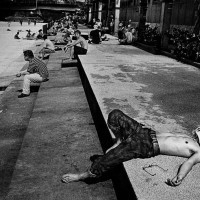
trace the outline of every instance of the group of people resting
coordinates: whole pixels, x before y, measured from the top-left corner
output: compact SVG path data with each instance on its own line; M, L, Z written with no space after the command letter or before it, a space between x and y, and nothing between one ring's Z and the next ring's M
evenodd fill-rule
M118 36L119 44L126 45L133 44L137 39L137 32L135 28L131 27L128 28L120 25L119 28L118 32Z
M43 35L44 35L42 30L41 28L38 32L38 34L34 33L31 34L31 30L30 29L25 31L27 31L26 37L25 38L21 38L23 39L32 40L43 39ZM17 32L14 36L14 39L21 39L19 36L19 34L20 30L18 31Z
M48 39L47 35L43 35L42 37L44 41L39 52L39 54L38 58L34 56L33 52L31 50L27 50L23 52L25 61L28 61L29 63L27 70L21 71L15 76L19 77L24 74L23 89L21 90L21 94L17 98L21 98L28 97L30 94L30 86L31 82L35 83L39 83L48 80L48 70L45 63L41 60L45 59L45 57L49 56L50 53L54 53L56 49L52 41ZM69 58L67 59L71 60L77 58L77 55L84 55L87 53L88 45L87 41L81 36L81 32L79 30L75 30L74 35L75 33L76 40L72 42L72 41L67 44L64 48L65 52L69 49Z
M115 136L115 143L106 151L104 155L96 155L91 157L92 163L90 169L83 172L74 174L70 173L63 175L62 180L65 183L77 181L85 181L88 179L97 179L123 162L133 159L140 158L148 158L161 155L177 156L187 158L180 166L176 174L173 178L166 180L166 183L171 186L179 186L195 164L200 163L200 127L194 130L190 136L188 135L169 133L157 133L153 130L143 125L119 110L116 109L109 113L107 122L108 128L112 131ZM20 72L15 76L19 77L24 74L24 79L22 93L17 97L22 98L30 95L30 82L40 82L47 81L49 77L48 70L45 63L40 59L35 57L31 50L24 51L24 59L29 62L28 69ZM70 49L70 60L74 55L86 54L88 46L86 40L81 36L81 32L79 30L75 30L76 40L66 45L64 50ZM51 41L46 38L46 35L44 45L41 51L44 52L49 46ZM79 43L80 47L77 46Z

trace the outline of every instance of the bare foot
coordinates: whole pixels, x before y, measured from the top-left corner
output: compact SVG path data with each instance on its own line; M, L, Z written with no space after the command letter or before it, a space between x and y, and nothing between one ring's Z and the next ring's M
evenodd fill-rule
M69 183L73 182L82 181L90 177L94 177L96 175L92 175L92 174L88 172L83 172L85 173L75 174L67 174L63 175L61 180L62 180L63 183Z
M61 179L63 183L67 183L79 181L80 179L80 178L79 174L67 174L63 175L62 179Z

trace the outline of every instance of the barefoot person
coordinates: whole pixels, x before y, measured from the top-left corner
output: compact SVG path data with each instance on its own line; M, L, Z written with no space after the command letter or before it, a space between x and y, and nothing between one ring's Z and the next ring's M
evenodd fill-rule
M74 174L66 174L62 176L62 181L66 183L77 181L83 181L89 178L97 178L103 175L103 174L117 165L134 158L148 158L156 156L160 154L164 155L184 157L188 159L180 166L176 176L171 179L168 179L166 183L171 186L176 186L180 185L183 180L187 175L190 171L194 165L200 162L200 150L199 141L200 131L200 127L193 131L191 137L186 135L176 135L168 133L158 134L154 131L150 129L145 127L119 110L113 110L108 117L108 127L111 129L115 136L117 141L112 147L107 150L106 154L100 156L96 156L96 158L88 171L82 173Z
M81 36L81 32L78 30L77 30L73 33L75 33L76 40L73 42L68 44L64 47L65 51L66 52L69 47L70 53L69 61L70 60L72 60L72 58L76 58L78 54L79 55L83 55L87 54L88 44L86 40ZM76 46L79 45L81 46Z
M19 98L23 98L26 97L30 95L30 82L39 83L49 80L48 79L49 74L47 69L46 64L39 59L35 57L34 56L32 51L31 50L28 50L24 51L24 57L25 61L29 61L29 65L27 69L28 70L21 71L15 76L19 77L22 75L24 75L23 89L21 94L17 97Z
M52 41L50 41L47 37L47 35L45 35L43 36L44 42L42 46L42 48L39 53L39 58L42 58L43 59L45 55L45 54L54 53L55 53L55 47Z

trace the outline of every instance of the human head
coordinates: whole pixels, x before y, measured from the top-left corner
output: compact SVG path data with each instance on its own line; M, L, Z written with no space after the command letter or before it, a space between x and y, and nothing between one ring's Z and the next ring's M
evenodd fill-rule
M47 39L47 35L45 34L43 37L44 41L45 40Z
M192 132L193 136L196 132L196 134L198 138L198 142L200 146L200 126L198 127L194 130Z
M27 62L28 61L33 58L34 58L34 55L32 51L30 50L26 50L22 53L24 53L24 58Z
M77 38L79 38L81 34L81 31L80 30L76 30L74 33Z
M95 24L93 27L95 28L93 29L98 29L98 25Z

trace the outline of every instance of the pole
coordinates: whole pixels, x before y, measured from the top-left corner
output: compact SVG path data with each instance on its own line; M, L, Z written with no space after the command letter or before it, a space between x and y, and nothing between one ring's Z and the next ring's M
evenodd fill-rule
M36 1L36 11L37 9L37 0Z
M107 24L106 22L107 26L108 28L109 26L109 18L110 12L109 14L110 4L110 0L108 0L108 4L107 17Z

